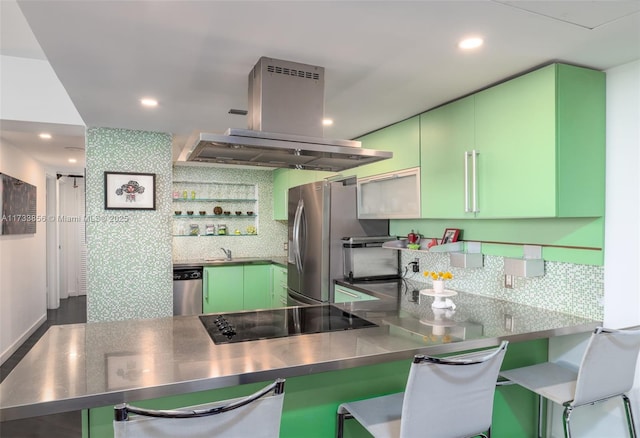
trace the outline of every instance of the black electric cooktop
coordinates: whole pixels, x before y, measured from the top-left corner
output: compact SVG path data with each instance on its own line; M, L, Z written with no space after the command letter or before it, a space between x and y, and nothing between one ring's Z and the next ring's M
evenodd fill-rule
M235 313L204 315L199 317L211 338L215 344L224 344L255 340L346 330L377 326L378 325L328 304L322 305L292 307Z

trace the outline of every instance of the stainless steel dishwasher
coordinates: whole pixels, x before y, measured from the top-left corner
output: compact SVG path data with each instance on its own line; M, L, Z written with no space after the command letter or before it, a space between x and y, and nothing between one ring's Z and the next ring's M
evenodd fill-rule
M173 273L173 315L198 315L203 313L202 301L203 271L202 267L187 267L183 268L174 268Z

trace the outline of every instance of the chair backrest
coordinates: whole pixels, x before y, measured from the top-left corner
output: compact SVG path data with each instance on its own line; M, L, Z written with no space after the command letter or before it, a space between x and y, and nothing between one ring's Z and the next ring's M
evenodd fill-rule
M582 359L578 374L574 399L571 405L579 406L628 392L633 386L637 360L640 349L640 330L617 330L598 328L592 334Z
M279 436L280 424L284 398L284 380L278 380L248 397L228 400L174 410L149 410L126 405L115 406L114 438L176 438L208 438L216 436L235 438L256 437L271 438Z
M402 410L400 437L450 437L471 436L488 430L491 424L494 394L499 371L509 342L503 341L498 348L444 359L416 356L410 370L405 392Z

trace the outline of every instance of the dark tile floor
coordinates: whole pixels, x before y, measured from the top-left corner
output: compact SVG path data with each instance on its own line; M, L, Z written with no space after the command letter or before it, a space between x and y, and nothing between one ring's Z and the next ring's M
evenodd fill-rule
M0 423L0 437L5 438L73 438L82 436L81 423L81 412L72 412L4 422ZM0 366L0 382L4 380L6 377L35 344L51 325L82 323L86 322L86 296L79 296L61 300L59 309L47 310L47 319L18 349L15 353Z

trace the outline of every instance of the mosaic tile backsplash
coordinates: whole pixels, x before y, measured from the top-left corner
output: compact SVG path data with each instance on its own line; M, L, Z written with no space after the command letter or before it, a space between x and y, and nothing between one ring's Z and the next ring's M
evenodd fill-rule
M170 229L172 165L171 135L163 133L135 131L106 128L89 128L86 135L86 215L87 257L87 322L151 318L169 316L173 313L171 244ZM104 210L104 171L135 173L154 173L156 177L156 210Z
M503 257L484 255L484 267L475 269L450 267L448 254L406 250L401 252L401 266L405 267L417 257L421 271L415 274L408 268L405 278L424 284L428 288L431 282L422 275L423 271L449 271L455 277L446 283L447 288L491 297L597 320L603 320L604 270L602 266L582 265L545 261L545 276L529 278L516 278L512 289L504 288Z
M212 207L219 204L225 210L231 211L231 217L199 219L175 219L172 232L176 233L177 227L192 223L199 225L201 234L204 226L210 223L217 227L221 223L227 225L230 234L225 236L173 236L173 260L178 261L225 257L221 247L232 250L233 257L260 257L285 256L284 244L287 240L287 224L273 219L273 191L272 170L234 168L183 166L173 166L173 181L181 181L174 186L180 192L186 189L190 197L191 189L186 181L194 181L193 188L203 189L201 183L245 184L255 185L257 203L242 203L238 204L226 203L200 204L210 215ZM235 218L235 210L239 209L246 212L250 204L255 206L255 218ZM172 210L182 210L192 203L173 202ZM253 224L255 220L257 235L246 235L246 227ZM239 236L233 234L236 228L244 234ZM193 211L196 216L199 211Z

